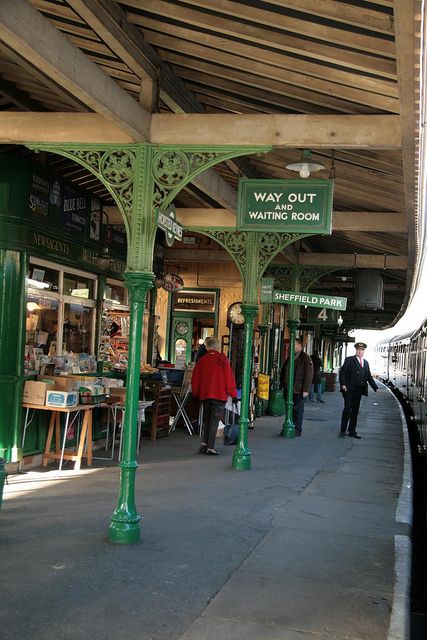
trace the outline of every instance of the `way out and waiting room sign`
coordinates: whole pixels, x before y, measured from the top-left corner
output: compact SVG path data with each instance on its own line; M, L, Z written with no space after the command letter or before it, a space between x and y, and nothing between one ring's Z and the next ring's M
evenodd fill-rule
M237 217L237 230L244 231L281 232L330 235L332 230L333 180L325 180L304 179L296 180L263 180L241 179L239 183Z

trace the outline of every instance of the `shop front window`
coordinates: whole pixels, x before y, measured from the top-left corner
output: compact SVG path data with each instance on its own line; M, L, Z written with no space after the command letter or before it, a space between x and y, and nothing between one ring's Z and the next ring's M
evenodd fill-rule
M64 351L76 353L87 353L91 352L94 308L86 307L81 304L65 303L64 312L63 335L64 347Z
M49 291L58 292L59 288L59 278L60 274L59 270L42 265L35 264L31 263L30 266L28 281L28 288L37 291Z
M24 367L25 373L47 373L49 366L54 366L56 357L72 352L74 354L93 354L95 344L96 276L70 269L65 270L59 266L37 259L30 261L27 284L25 363Z
M83 277L83 276L76 275L65 272L63 282L63 293L70 296L90 299L94 299L94 289L95 283L93 279Z

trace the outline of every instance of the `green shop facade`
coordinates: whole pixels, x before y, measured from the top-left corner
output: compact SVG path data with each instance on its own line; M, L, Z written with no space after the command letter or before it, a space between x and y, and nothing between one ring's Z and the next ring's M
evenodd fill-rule
M103 221L100 201L73 187L38 164L16 157L0 157L0 164L0 364L0 455L7 463L19 461L23 455L36 454L44 449L46 430L46 415L39 416L27 434L24 451L22 451L22 413L21 406L24 380L34 378L34 351L54 357L69 352L93 354L97 352L100 328L100 318L104 297L114 295L118 301L126 302L126 292L123 280L126 251L126 238L120 231L111 229L107 238L107 226ZM110 253L107 270L98 268L98 259L107 245Z

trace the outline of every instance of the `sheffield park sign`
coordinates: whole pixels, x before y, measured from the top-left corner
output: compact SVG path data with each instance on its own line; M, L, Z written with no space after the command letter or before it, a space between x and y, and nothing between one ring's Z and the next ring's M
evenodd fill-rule
M237 219L237 230L244 231L281 232L330 235L332 231L333 180L327 180L302 179L296 180L262 180L243 179L239 180Z
M346 310L347 302L347 298L332 296L325 294L312 294L301 292L297 292L274 290L273 293L273 303L279 303L289 305L302 305L310 307L320 307L324 309L333 309L341 311Z

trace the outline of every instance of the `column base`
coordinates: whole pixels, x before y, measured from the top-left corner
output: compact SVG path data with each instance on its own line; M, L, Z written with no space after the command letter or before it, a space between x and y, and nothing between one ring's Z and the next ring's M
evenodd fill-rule
M251 452L247 449L237 447L233 455L232 463L232 467L238 470L250 470L251 466Z
M113 520L112 521L109 528L109 541L114 543L123 544L132 544L140 541L140 531L139 518L137 522L117 522Z
M291 438L295 438L295 428L293 424L289 425L288 426L285 422L282 429L282 430L280 434L281 437Z

